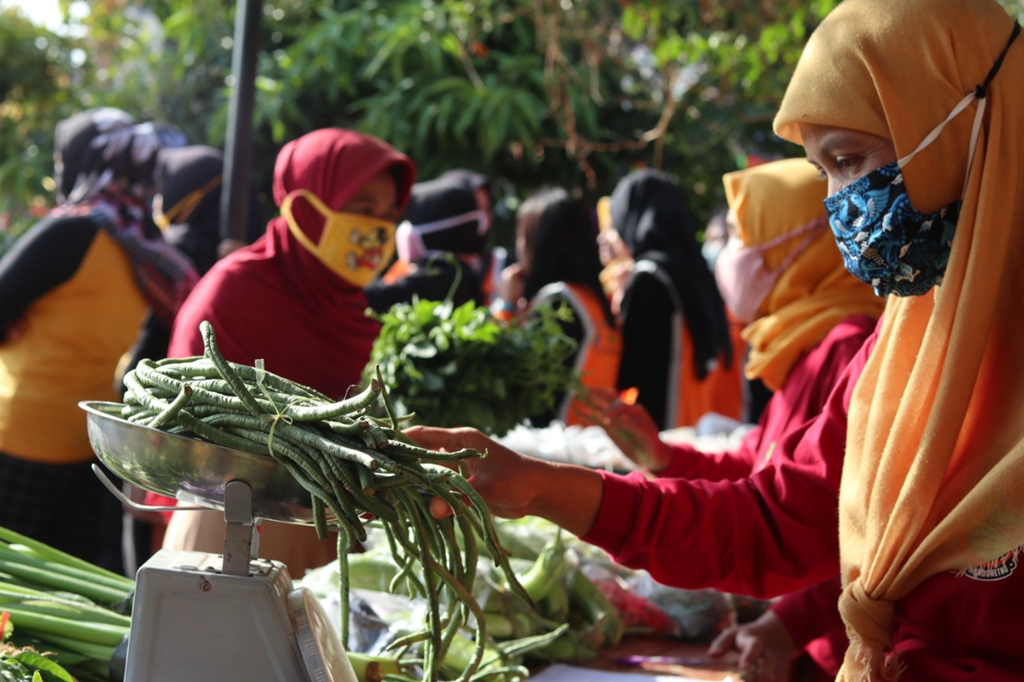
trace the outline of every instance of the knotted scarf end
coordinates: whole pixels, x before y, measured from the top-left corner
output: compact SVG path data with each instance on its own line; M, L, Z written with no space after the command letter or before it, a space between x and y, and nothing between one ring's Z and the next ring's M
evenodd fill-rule
M882 649L868 645L858 638L851 639L850 645L854 658L863 670L860 682L897 682L902 676L906 667L895 651Z

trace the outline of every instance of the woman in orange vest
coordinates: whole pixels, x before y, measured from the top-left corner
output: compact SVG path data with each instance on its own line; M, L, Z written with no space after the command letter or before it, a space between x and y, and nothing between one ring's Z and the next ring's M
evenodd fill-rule
M696 235L696 227L680 191L665 174L647 169L630 173L617 184L611 199L611 222L634 262L624 288L621 306L623 352L617 388L638 388L637 402L645 407L662 430L680 426L693 426L703 414L714 412L739 420L743 410L743 384L726 313L713 276L704 259Z
M563 323L564 332L578 343L577 350L569 360L578 372L583 386L589 388L615 388L621 355L621 337L599 277L602 266L598 251L595 228L584 205L560 188L546 188L533 193L517 211L516 262L504 269L499 287L500 297L493 306L496 315L507 319L528 311L542 301L561 302L570 307L574 319ZM560 400L554 414L530 416L533 425L543 425L555 417L567 424L582 423L575 394L568 391Z

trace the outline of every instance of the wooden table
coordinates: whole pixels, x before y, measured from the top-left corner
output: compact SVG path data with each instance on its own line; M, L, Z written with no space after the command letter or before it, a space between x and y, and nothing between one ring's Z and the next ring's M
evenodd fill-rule
M676 639L653 637L628 637L617 646L611 649L601 651L596 659L572 664L580 667L591 668L599 670L666 675L675 675L692 679L719 682L730 680L736 682L747 682L748 678L736 666L737 654L728 655L716 662L705 665L686 665L651 662L646 662L639 666L625 665L615 662L619 659L630 656L662 656L692 659L707 659L707 645L681 641Z

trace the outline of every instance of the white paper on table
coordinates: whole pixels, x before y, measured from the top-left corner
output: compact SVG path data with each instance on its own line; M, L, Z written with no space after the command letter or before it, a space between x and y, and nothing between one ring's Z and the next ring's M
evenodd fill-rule
M530 682L703 682L695 678L661 674L634 673L603 671L560 664L555 664L543 669L539 674L529 676ZM725 680L733 680L737 679L730 676Z

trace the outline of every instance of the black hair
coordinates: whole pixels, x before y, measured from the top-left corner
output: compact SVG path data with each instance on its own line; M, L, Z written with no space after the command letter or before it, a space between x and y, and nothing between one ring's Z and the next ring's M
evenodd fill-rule
M599 278L603 266L600 259L596 227L583 203L573 198L563 188L547 187L536 191L526 199L517 211L517 217L525 226L524 238L527 251L530 255L530 266L525 280L524 295L530 301L542 287L555 282L573 283L588 287L597 294L609 324L615 324L615 318Z

